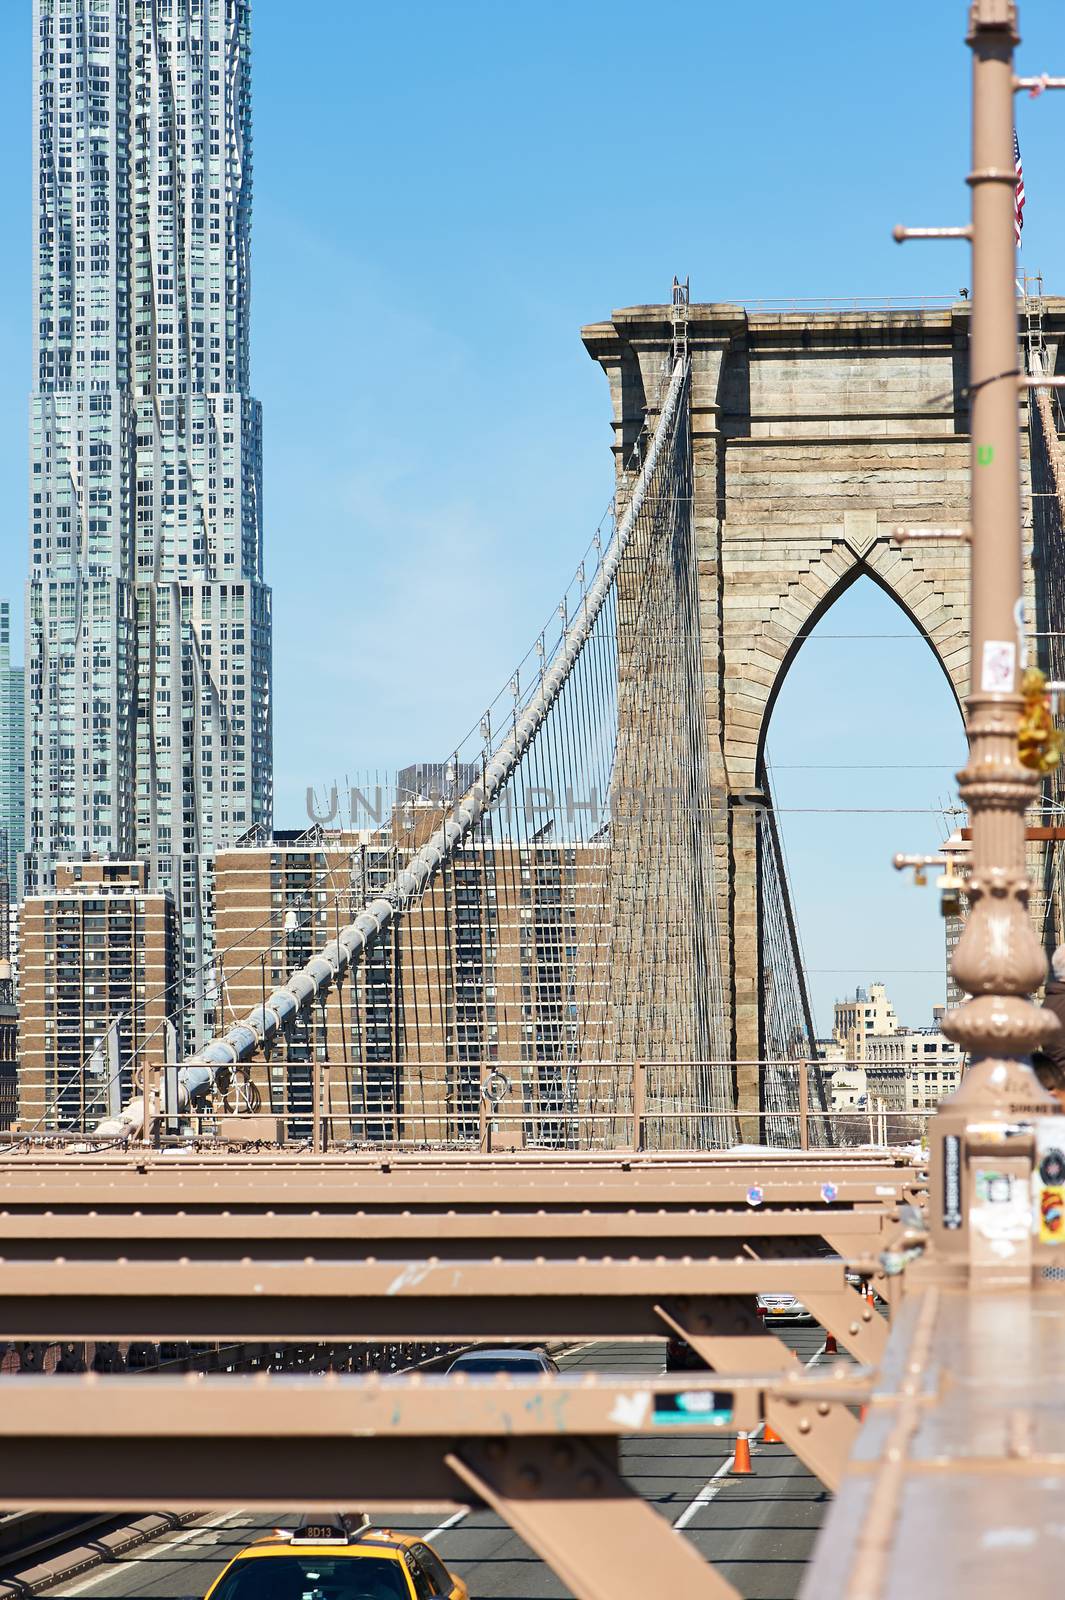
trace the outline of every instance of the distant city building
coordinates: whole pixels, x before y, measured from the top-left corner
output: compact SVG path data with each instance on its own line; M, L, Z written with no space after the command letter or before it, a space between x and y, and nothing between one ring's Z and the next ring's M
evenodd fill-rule
M261 410L249 391L251 168L250 0L147 4L132 0L34 0L34 386L31 407L31 528L26 640L28 695L26 798L30 873L37 892L52 884L57 861L94 857L146 859L154 886L172 889L182 919L185 1043L194 1044L209 1023L210 855L271 815L271 601L262 576Z
M3 905L4 914L0 924L0 1130L9 1130L17 1116L19 1069L19 1035L16 996L8 947L8 916ZM6 884L0 883L0 893L6 890Z
M894 1009L887 997L885 986L879 982L874 982L867 989L857 988L854 997L835 1002L833 1035L848 1059L860 1059L865 1055L865 1041L874 1036L889 1036L898 1032L899 1024Z
M832 1074L830 1085L831 1110L838 1112L852 1110L864 1110L868 1102L868 1090L864 1066L843 1064L836 1067Z
M19 865L24 846L24 669L20 666L12 667L10 657L11 629L10 602L0 599L0 871L5 875L10 891L9 900L17 901L21 892Z
M7 958L10 962L13 990L17 1004L20 966L20 923L21 905L12 898L9 904L3 907L3 928L0 932L0 942L4 946Z
M836 1033L832 1043L840 1055L826 1058L839 1061L831 1076L832 1107L837 1111L927 1112L960 1084L964 1061L962 1048L942 1034L939 1027L945 1009L940 1005L933 1009L934 1027L914 1030L901 1025L881 983L856 991L855 998L836 1003Z
M170 893L146 887L147 865L139 862L58 863L54 888L44 894L27 897L22 908L22 967L20 992L21 1056L18 1117L22 1128L38 1127L47 1131L91 1128L130 1098L145 1061L154 1069L166 1059L169 1030L180 1012L180 951L174 902Z

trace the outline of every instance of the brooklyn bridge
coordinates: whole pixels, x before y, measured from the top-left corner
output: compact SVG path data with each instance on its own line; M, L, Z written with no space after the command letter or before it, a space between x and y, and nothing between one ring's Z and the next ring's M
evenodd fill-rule
M224 1024L189 1058L146 1047L133 1071L27 1084L27 1113L0 1155L0 1536L21 1559L10 1592L207 1593L244 1600L265 1583L269 1600L530 1596L836 1597L1053 1592L1061 1547L1060 1391L1065 1175L1061 1106L1031 1068L1055 1024L1029 1001L1064 933L1054 709L1065 684L1064 468L1065 302L1016 272L1015 94L1065 85L1014 76L1015 14L1007 0L974 0L972 225L897 232L971 244L973 296L935 304L699 304L677 278L663 304L629 307L580 333L610 387L616 480L613 504L548 621L467 736L441 730L439 768L409 773L371 827L344 828L337 795L287 853L249 836L218 941L247 936L241 895L269 893L270 915L246 961L223 971ZM852 584L865 577L895 601L932 651L967 720L970 754L958 788L967 816L947 871L966 904L952 971L965 998L942 1024L967 1058L961 1087L915 1128L907 1117L876 1142L865 1120L835 1110L825 1087L765 749L773 707L804 639Z

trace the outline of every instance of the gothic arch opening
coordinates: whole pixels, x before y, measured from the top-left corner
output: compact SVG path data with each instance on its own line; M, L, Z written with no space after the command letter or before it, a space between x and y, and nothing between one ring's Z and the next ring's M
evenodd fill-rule
M944 1003L946 964L943 925L930 890L924 898L890 864L895 851L932 853L959 820L953 776L965 758L965 739L957 686L930 637L913 613L875 572L856 566L815 609L788 652L767 697L758 748L770 784L802 942L817 1031L823 1038L831 1032L834 1001L873 981L883 980L902 1020L910 1026L932 1026L932 1005Z
M858 560L845 574L816 604L786 650L766 701L759 738L757 760L760 767L765 758L767 739L777 699L787 680L793 664L808 639L817 634L825 620L856 585L862 585L864 580L885 598L905 620L892 616L890 606L883 607L885 624L893 623L892 635L897 634L911 642L905 626L909 625L915 637L924 641L945 682L947 691L961 718L965 673L948 665L940 646L940 641L929 632L920 619L875 566ZM862 601L866 591L862 588L858 600L859 611L864 612ZM827 636L827 625L818 638L822 643Z

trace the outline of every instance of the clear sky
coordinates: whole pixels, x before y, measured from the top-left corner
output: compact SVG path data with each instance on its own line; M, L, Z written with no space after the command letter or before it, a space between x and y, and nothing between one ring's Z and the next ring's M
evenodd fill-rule
M690 275L694 300L953 293L969 279L964 245L894 246L891 225L967 221L968 0L732 4L679 0L657 12L627 0L409 0L402 8L349 0L254 0L253 390L264 403L266 573L274 588L276 818L281 826L301 823L307 785L445 755L493 696L552 608L612 492L607 384L579 345L578 328L623 305L664 299L673 274ZM895 805L928 806L946 797L959 743L956 713L929 653L917 640L809 641L775 710L770 750L783 803L875 805L888 784ZM882 974L915 1024L942 995L942 934L932 896L904 890L885 860L940 836L934 817L825 819L787 810L782 819L822 1028L835 992ZM2 0L0 23L0 592L19 600L26 546L26 400L30 383L31 0ZM1028 201L1023 262L1056 289L1065 218L1059 195L1065 95L1018 102ZM1061 0L1022 0L1022 70L1065 72ZM824 619L824 633L906 631L904 616L863 584ZM944 771L839 773L875 726L883 760L944 761ZM814 726L822 773L786 770ZM859 971L831 974L842 946ZM913 745L885 738L903 716Z

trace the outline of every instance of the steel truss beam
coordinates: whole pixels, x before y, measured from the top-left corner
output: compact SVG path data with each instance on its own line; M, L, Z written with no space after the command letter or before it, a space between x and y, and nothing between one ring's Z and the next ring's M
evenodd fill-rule
M493 1441L479 1450L449 1453L446 1464L553 1568L578 1600L615 1600L619 1593L688 1596L693 1600L740 1600L739 1592L709 1566L695 1548L621 1479L614 1463L589 1442L581 1439L550 1445L542 1439L523 1449L508 1441Z
M0 1340L116 1340L297 1341L540 1339L654 1337L662 1332L655 1303L683 1303L697 1333L712 1327L714 1298L794 1292L861 1362L876 1362L883 1350L888 1326L847 1282L841 1261L710 1260L468 1261L244 1263L230 1262L20 1262L0 1264Z
M639 1157L592 1160L517 1162L482 1157L481 1163L402 1160L276 1162L270 1158L203 1163L149 1155L142 1160L83 1163L76 1155L49 1161L16 1161L0 1169L0 1231L3 1212L152 1207L208 1216L228 1208L280 1216L293 1211L441 1209L495 1209L501 1215L538 1208L546 1212L631 1208L746 1208L753 1220L787 1207L843 1212L859 1205L880 1208L923 1204L927 1177L912 1165L883 1161L838 1161L834 1153L818 1160L728 1161L710 1157L680 1161Z
M859 1428L855 1416L841 1404L829 1404L822 1387L815 1385L816 1399L810 1400L811 1383L796 1354L778 1338L764 1332L748 1300L723 1299L714 1302L708 1316L687 1304L670 1310L660 1305L655 1309L667 1328L686 1340L705 1362L727 1382L739 1381L730 1376L749 1371L755 1361L760 1372L777 1375L784 1388L766 1382L765 1418L804 1465L831 1490L837 1489ZM852 1374L843 1366L834 1369L833 1387Z
M468 1259L496 1258L499 1253L500 1215L494 1210L457 1213L452 1210L394 1214L357 1210L341 1213L289 1212L282 1215L221 1211L210 1216L209 1229L190 1228L189 1215L171 1211L0 1212L1 1250L6 1261L51 1257L95 1259L111 1253L144 1259L183 1256L196 1260L243 1258L251 1260L318 1259L417 1259L434 1253ZM810 1240L820 1239L844 1257L875 1257L892 1233L891 1214L881 1209L846 1211L834 1206L814 1211L673 1211L664 1209L560 1212L547 1217L540 1211L510 1213L506 1220L507 1256L641 1255L652 1245L655 1255L681 1256L713 1241L738 1240L759 1255L773 1256L789 1244L792 1254L809 1253Z
M6 1378L0 1410L0 1504L37 1509L111 1508L131 1504L176 1509L335 1503L340 1482L354 1502L390 1509L472 1503L444 1468L449 1454L477 1448L490 1460L499 1455L485 1441L584 1440L605 1460L615 1460L618 1437L683 1432L694 1438L753 1431L776 1404L796 1418L826 1413L850 1416L846 1408L872 1390L872 1372L840 1365L815 1379L801 1369L764 1376L688 1374L647 1379L564 1375L540 1378L392 1377L117 1377L75 1376ZM838 1482L845 1455L837 1456L828 1477Z

